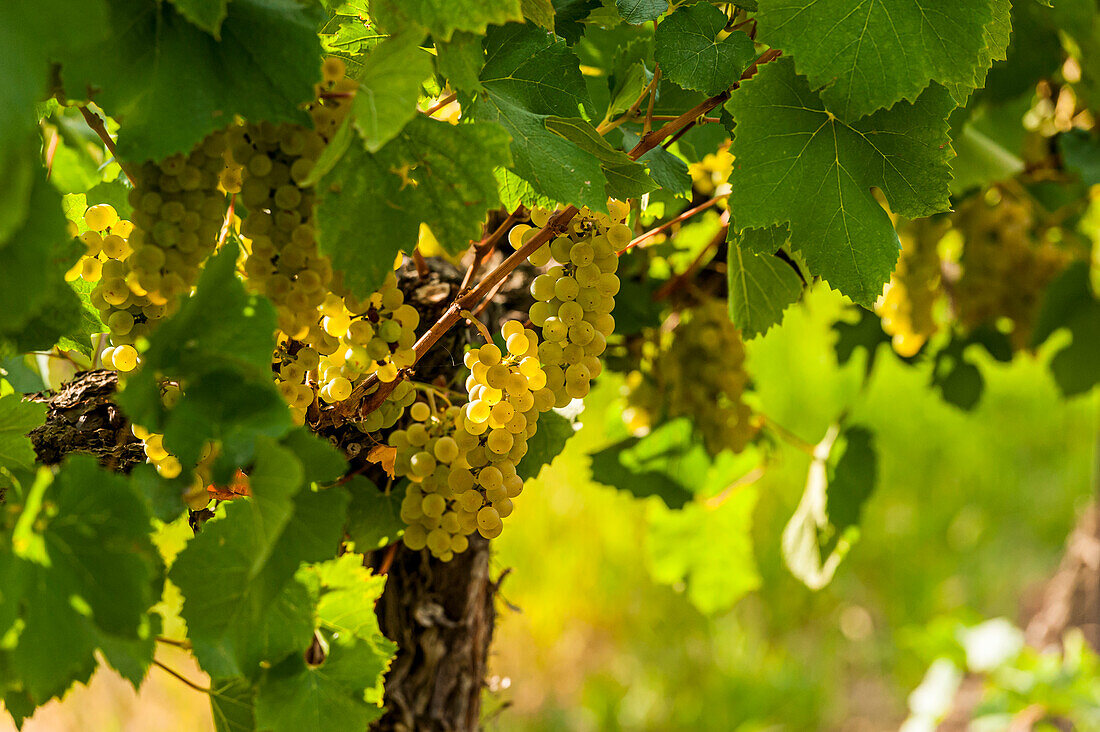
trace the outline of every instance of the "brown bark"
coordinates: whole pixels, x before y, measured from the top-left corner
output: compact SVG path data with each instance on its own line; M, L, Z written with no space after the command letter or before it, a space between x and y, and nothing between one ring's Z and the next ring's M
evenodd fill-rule
M427 551L415 552L398 545L389 568L386 587L376 609L382 632L400 647L385 681L386 715L371 728L378 731L409 732L415 731L464 732L479 729L480 705L495 617L494 598L496 587L489 575L489 542L474 535L467 551L446 564L430 558ZM376 569L386 560L387 550L379 550L369 560Z

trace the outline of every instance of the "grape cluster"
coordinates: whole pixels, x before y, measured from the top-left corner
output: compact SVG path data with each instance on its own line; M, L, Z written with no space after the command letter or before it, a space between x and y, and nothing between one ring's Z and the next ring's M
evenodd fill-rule
M292 338L303 339L317 322L318 308L325 300L333 274L330 260L319 252L313 222L314 188L301 186L325 146L325 140L319 133L293 125L264 123L235 126L227 135L230 159L242 169L238 200L247 210L239 230L249 252L244 271L252 285L276 305L279 329Z
M225 189L220 185L227 165L224 155L228 142L227 132L219 131L209 135L188 154L176 154L158 162L147 161L138 170L129 195L134 226L129 242L133 252L129 260L128 284L136 294L145 295L156 305L166 305L175 298L188 292L197 280L202 263L215 250L226 211Z
M146 336L155 323L166 316L176 303L160 304L154 303L147 294L131 286L133 279L130 263L132 252L129 240L133 232L133 225L130 221L121 219L114 208L108 204L99 204L86 209L83 218L88 230L79 236L86 248L83 256L66 275L69 280L79 279L96 284L90 295L90 300L109 329L111 344L99 354L103 367L123 372L133 371L141 360L133 345L137 339Z
M414 348L420 313L412 305L406 304L395 273L390 272L379 289L363 301L347 294L342 297L329 293L320 308L322 318L307 338L321 355L319 369L321 387L320 396L327 402L339 402L347 398L357 380L375 373L380 381L388 383L395 379L400 369L412 366L416 358Z
M530 321L541 330L544 341L540 347L538 355L554 398L553 406L562 407L574 399L588 395L591 380L600 374L602 367L599 357L605 350L615 322L611 314L620 285L616 272L618 265L617 251L626 245L632 237L631 229L623 223L629 211L628 204L611 201L611 215L599 214L583 209L570 223L566 233L543 245L530 256L530 262L536 266L552 265L531 283L531 292L536 302L530 308ZM509 234L512 246L521 245L536 233L536 229L520 223ZM544 226L550 215L545 209L534 209L531 219L536 226Z
M719 193L719 188L726 186L733 169L734 158L726 146L713 153L709 153L700 161L689 165L689 173L692 178L694 189L705 196L713 196Z
M911 222L901 229L902 252L896 269L874 309L881 318L883 330L892 337L892 345L898 356L909 357L915 355L938 327L934 317L934 308L941 291L941 262L938 250L938 244L949 227L947 218L935 219L923 219Z
M729 320L725 303L713 299L681 313L679 321L670 332L663 330L652 333L643 347L642 361L638 370L628 376L626 388L627 407L623 412L623 420L634 431L645 432L663 419L685 416L691 419L708 452L713 455L727 449L735 453L742 451L759 428L742 396L748 379L744 367L744 348L739 332Z
M1026 348L1044 289L1071 260L1069 253L1053 241L1036 235L1036 224L1030 204L994 190L987 195L976 197L960 205L954 218L954 226L961 232L964 243L961 259L962 272L953 288L954 304L959 321L969 329L1004 317L1011 322L1011 339L1015 348Z
M466 384L469 401L465 406L434 409L426 402L418 401L408 410L414 424L390 434L389 444L397 449L395 471L411 481L401 508L401 517L408 525L403 539L407 547L417 550L427 547L433 555L445 561L468 547L467 535L475 531L488 539L498 537L524 482L515 468L527 451L527 441L535 432L540 413L550 408L554 398L538 360L539 347L536 333L511 320L503 325L504 351L493 343L468 351L463 361L472 370Z

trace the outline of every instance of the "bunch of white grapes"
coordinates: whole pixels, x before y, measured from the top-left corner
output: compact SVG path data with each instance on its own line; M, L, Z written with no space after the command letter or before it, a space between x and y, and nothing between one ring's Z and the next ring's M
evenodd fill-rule
M553 406L561 407L588 394L591 380L602 372L599 356L606 350L608 336L613 332L615 321L611 314L620 285L616 272L618 265L617 252L628 244L632 237L631 230L624 222L629 212L628 204L612 200L609 204L610 215L596 213L584 208L570 223L567 231L536 250L530 257L530 262L537 267L551 265L531 283L531 292L536 301L530 309L530 321L542 330L543 341L538 354L554 397ZM521 224L513 228L509 236L513 247L519 247L536 232L534 228ZM534 209L531 222L544 227L551 213L544 209Z
M99 204L88 208L83 216L87 229L80 237L87 250L66 276L69 280L79 279L96 284L90 295L90 300L109 330L110 345L101 351L100 360L104 368L125 372L134 370L141 360L133 344L137 339L147 335L156 322L165 318L178 304L155 302L136 282L130 263L133 252L129 242L134 229L131 222L120 218L116 210L108 204Z
M395 471L411 480L401 507L401 517L407 524L403 542L413 551L427 547L433 555L446 562L469 546L467 536L475 531L490 539L500 535L504 520L513 512L512 500L521 493L524 481L517 473L517 464L527 451L527 440L535 433L540 413L551 408L554 398L538 360L538 340L535 331L526 329L517 321L508 321L502 328L505 350L491 343L467 352L464 362L472 371L466 383L469 400L465 406L434 409L426 402L415 402L409 410L413 423L406 429L392 432L388 443L397 449Z
M318 308L325 300L333 274L330 260L319 252L313 221L315 191L302 185L325 146L325 140L319 133L295 125L264 122L233 127L228 133L229 154L232 161L242 169L238 199L247 210L239 230L249 252L244 268L251 286L265 295L276 305L279 329L293 339L304 339L318 320Z
M224 188L221 184L228 164L224 156L227 144L226 131L219 131L209 135L188 154L176 154L158 162L147 161L138 169L129 198L134 226L129 241L133 253L129 260L131 270L129 283L134 292L148 296L153 304L165 305L178 296L188 293L197 280L202 264L215 249L224 220L227 206Z

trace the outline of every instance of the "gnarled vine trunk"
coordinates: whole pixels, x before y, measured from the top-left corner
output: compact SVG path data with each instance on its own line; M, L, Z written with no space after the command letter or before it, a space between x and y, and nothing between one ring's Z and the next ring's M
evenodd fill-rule
M496 587L489 573L489 542L475 535L468 550L446 563L430 558L426 552L414 552L400 545L395 548L388 570L386 588L376 608L382 632L400 647L384 683L387 713L371 729L401 732L423 731L462 732L478 729L481 697L495 617L494 598ZM369 557L376 570L390 557L388 550L381 550Z

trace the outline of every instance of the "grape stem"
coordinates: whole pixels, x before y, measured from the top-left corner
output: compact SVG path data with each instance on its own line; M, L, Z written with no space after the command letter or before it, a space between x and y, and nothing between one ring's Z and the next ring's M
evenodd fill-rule
M621 256L642 242L653 237L717 204L720 201L725 199L727 194L723 193L722 195L716 196L695 207L683 212L674 218L657 227L643 233L636 237L621 250L616 255Z
M152 663L159 668L172 676L194 690L208 695L212 693L211 689L203 687L187 678L169 667L157 659L153 659Z
M430 273L429 268L419 248L413 248L412 258L420 280L426 279Z
M741 489L753 484L763 477L766 471L765 465L762 463L744 475L735 480L720 493L706 500L705 507L710 510L717 509L727 500Z
M572 204L554 213L542 229L491 271L473 288L463 288L456 299L416 342L414 365L438 342L443 335L461 320L461 311L476 307L490 292L535 251L560 233L565 231L568 224L579 212L579 208ZM349 398L324 414L327 419L347 418L354 410L364 416L381 405L401 380L410 377L411 367L401 371L393 381L380 384L375 373L355 387ZM661 127L646 134L628 154L631 160L636 160L659 145L663 140L676 134L728 100L732 89L740 85L738 81L730 89L707 99ZM742 75L741 80L752 78L759 66L778 57L780 52L774 49L763 53ZM359 403L377 384L378 387L365 402ZM644 94L637 103L639 107L644 99ZM705 205L715 205L717 198Z
M438 102L423 113L430 117L445 107L457 100L457 93L452 93L438 101Z
M726 239L729 227L729 211L727 210L722 213L720 221L721 225L715 235L699 253L686 270L667 282L653 294L652 298L655 302L662 300L683 287L695 276L712 250L717 250Z
M474 257L463 279L460 290L466 290L500 240L525 211L522 206L509 214L505 219L492 233L485 237L474 246Z
M811 456L815 455L815 445L808 442L781 425L771 418L761 414L760 417L764 422L763 426L769 429L777 436L785 442L799 450Z
M117 153L117 148L114 141L107 130L104 122L99 116L88 109L86 105L79 105L77 106L89 127L103 142L106 147L131 183L132 185L135 180L135 176L132 170L127 163L124 163Z

